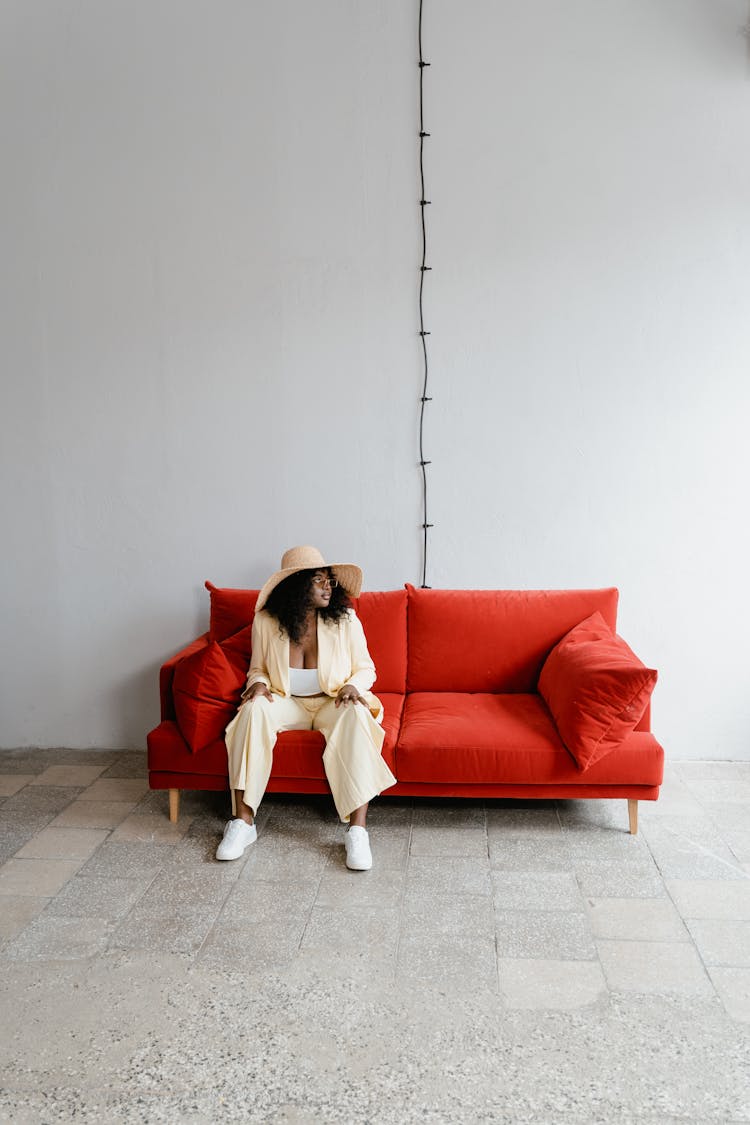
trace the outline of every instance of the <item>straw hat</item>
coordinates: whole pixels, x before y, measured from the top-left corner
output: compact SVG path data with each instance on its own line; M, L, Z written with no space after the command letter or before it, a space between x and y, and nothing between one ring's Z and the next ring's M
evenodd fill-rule
M256 605L256 611L262 609L271 593L283 580L296 573L305 570L331 569L339 583L348 595L354 598L358 597L362 586L362 571L358 566L350 564L335 564L326 562L319 550L311 546L299 546L287 550L282 557L280 569L268 579L260 591Z

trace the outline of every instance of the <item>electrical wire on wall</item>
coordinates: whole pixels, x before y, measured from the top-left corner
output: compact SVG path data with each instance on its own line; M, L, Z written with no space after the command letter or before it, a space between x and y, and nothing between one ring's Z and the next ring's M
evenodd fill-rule
M431 334L424 327L423 294L425 273L432 269L426 264L427 254L427 242L425 216L425 208L431 201L426 198L424 174L424 139L431 137L424 127L423 86L424 70L432 64L423 60L422 45L422 0L419 0L419 24L418 31L419 53L419 106L420 110L419 159L421 194L419 203L420 207L422 236L422 254L420 270L419 295L419 334L421 339L423 355L423 381L420 402L419 429L419 461L422 477L423 546L422 559L422 588L428 588L427 581L428 532L433 526L428 520L427 491L427 466L432 463L424 457L424 425L426 404L433 400L427 394L429 369L426 337Z

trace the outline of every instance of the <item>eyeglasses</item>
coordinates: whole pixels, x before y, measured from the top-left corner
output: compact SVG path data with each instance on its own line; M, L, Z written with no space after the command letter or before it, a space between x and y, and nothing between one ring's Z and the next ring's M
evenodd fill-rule
M338 582L336 578L333 578L327 575L315 575L312 579L313 584L319 587L328 587L332 589L338 587Z

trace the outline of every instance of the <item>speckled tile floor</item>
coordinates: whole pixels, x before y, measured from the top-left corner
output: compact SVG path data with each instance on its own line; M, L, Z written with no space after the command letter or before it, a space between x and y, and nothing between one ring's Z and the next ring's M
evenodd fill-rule
M750 1123L750 763L670 763L659 803L641 805L640 834L628 835L626 802L375 802L369 819L375 864L371 873L349 873L343 863L343 834L327 799L268 798L261 809L258 841L236 863L218 864L213 857L228 805L223 794L184 794L179 824L168 824L165 794L148 791L144 754L106 751L0 751L0 1122L75 1122L445 1123Z

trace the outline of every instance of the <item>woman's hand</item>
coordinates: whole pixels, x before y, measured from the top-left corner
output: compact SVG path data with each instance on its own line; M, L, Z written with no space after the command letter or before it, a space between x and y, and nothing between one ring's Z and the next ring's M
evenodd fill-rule
M341 688L336 698L335 705L338 709L342 703L358 702L366 706L366 702L357 689L353 685L347 684Z
M256 681L250 688L246 688L241 697L241 705L254 699L259 696L263 696L273 703L274 701L273 696L266 684L261 681Z

